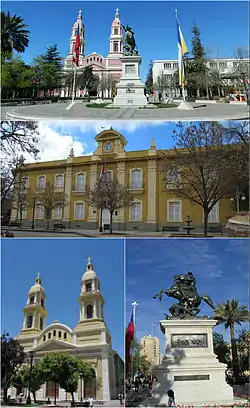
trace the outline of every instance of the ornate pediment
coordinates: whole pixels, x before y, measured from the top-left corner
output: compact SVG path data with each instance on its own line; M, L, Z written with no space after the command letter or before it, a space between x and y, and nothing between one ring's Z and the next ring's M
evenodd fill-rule
M76 347L76 346L70 343L63 341L53 339L49 339L51 340L48 340L38 344L33 350L35 352L62 352L70 349L74 350Z
M95 138L96 141L98 142L103 141L107 141L117 139L119 139L125 147L126 143L127 145L127 141L122 134L115 130L111 128L112 129L106 129L99 133Z

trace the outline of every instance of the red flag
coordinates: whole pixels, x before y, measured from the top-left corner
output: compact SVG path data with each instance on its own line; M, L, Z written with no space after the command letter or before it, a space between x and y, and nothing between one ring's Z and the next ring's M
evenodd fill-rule
M102 180L104 173L105 175L106 169L106 161L105 158L101 169L100 176L100 182Z
M132 310L131 316L128 327L127 328L125 338L125 360L126 374L130 373L129 372L130 364L130 351L131 343L134 338L134 325L133 312Z
M74 47L73 61L78 67L79 60L80 44L80 33L79 22L78 25L76 35L76 39Z

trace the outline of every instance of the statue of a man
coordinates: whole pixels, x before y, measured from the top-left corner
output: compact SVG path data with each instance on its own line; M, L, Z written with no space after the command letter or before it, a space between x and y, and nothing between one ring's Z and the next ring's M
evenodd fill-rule
M125 37L124 42L125 42L124 49L124 54L127 56L137 55L138 53L136 49L136 45L134 35L134 33L131 27L127 25L126 28L124 25L122 26L125 33Z

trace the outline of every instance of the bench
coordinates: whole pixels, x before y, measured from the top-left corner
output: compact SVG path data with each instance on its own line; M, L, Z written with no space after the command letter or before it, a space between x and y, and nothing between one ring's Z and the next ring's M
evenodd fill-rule
M110 224L104 224L103 226L103 230L106 231L110 231Z
M219 233L223 234L224 230L223 232L223 227L220 225L216 225L218 226L208 226L207 231L210 233Z
M20 228L21 226L20 222L16 221L10 221L9 226L12 227L16 227Z
M53 225L53 229L60 229L64 230L65 229L65 225L62 223L54 223Z
M179 233L179 226L163 226L162 229L162 233L167 232L172 232Z
M74 405L71 401L71 406L80 407L89 407L89 401L84 401L80 402L74 402Z

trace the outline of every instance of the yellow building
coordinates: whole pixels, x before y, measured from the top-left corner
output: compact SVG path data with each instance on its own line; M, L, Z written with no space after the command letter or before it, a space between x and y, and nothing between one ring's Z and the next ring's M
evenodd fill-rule
M144 336L140 339L141 351L141 355L144 355L146 358L151 364L151 366L155 366L160 364L160 345L159 340L157 337L153 337L150 335L146 336Z
M127 143L126 139L118 132L112 129L102 131L96 136L97 148L93 155L74 157L74 152L72 148L68 158L60 160L34 163L25 165L22 171L27 191L30 189L38 193L43 192L47 183L54 186L54 191L64 193L66 199L64 205L57 205L52 212L52 223L64 222L65 227L89 229L98 229L101 217L100 212L88 205L88 191L99 179L101 169L105 159L107 170L113 173L131 194L133 198L133 202L129 207L116 210L113 219L113 230L161 231L164 226L182 231L187 215L191 216L192 224L197 232L203 230L203 211L201 207L187 199L176 197L172 182L169 189L165 190L159 168L159 154L153 138L151 145L147 150L135 151L124 150ZM227 219L235 214L230 199L221 199L209 214L209 226L226 225ZM24 209L23 214L23 225L30 226L33 218L36 227L44 226L44 213L38 199L35 206ZM103 224L109 223L109 213L104 209L102 216ZM17 210L13 206L11 216L13 222L18 220Z
M34 364L41 359L48 353L55 352L65 352L81 358L92 365L95 377L94 381L84 384L84 380L79 380L79 384L78 389L75 395L76 400L85 399L91 396L95 399L102 401L108 401L112 399L116 399L119 392L123 389L124 377L124 363L118 355L112 348L110 333L105 323L103 309L105 301L100 292L100 282L94 270L90 258L87 263L86 272L82 275L80 296L78 299L80 310L79 322L73 330L68 326L57 321L51 322L53 323L46 327L45 320L47 315L46 304L46 296L39 274L37 277L34 284L29 290L27 297L27 302L24 310L24 316L23 327L16 338L23 347L28 356L30 351L33 351ZM41 388L37 393L37 400L43 400L55 397L55 384L48 381ZM62 389L58 387L56 391L58 400L70 400L70 396ZM13 387L8 394L12 397L16 397L16 391ZM29 356L25 362L29 362Z

